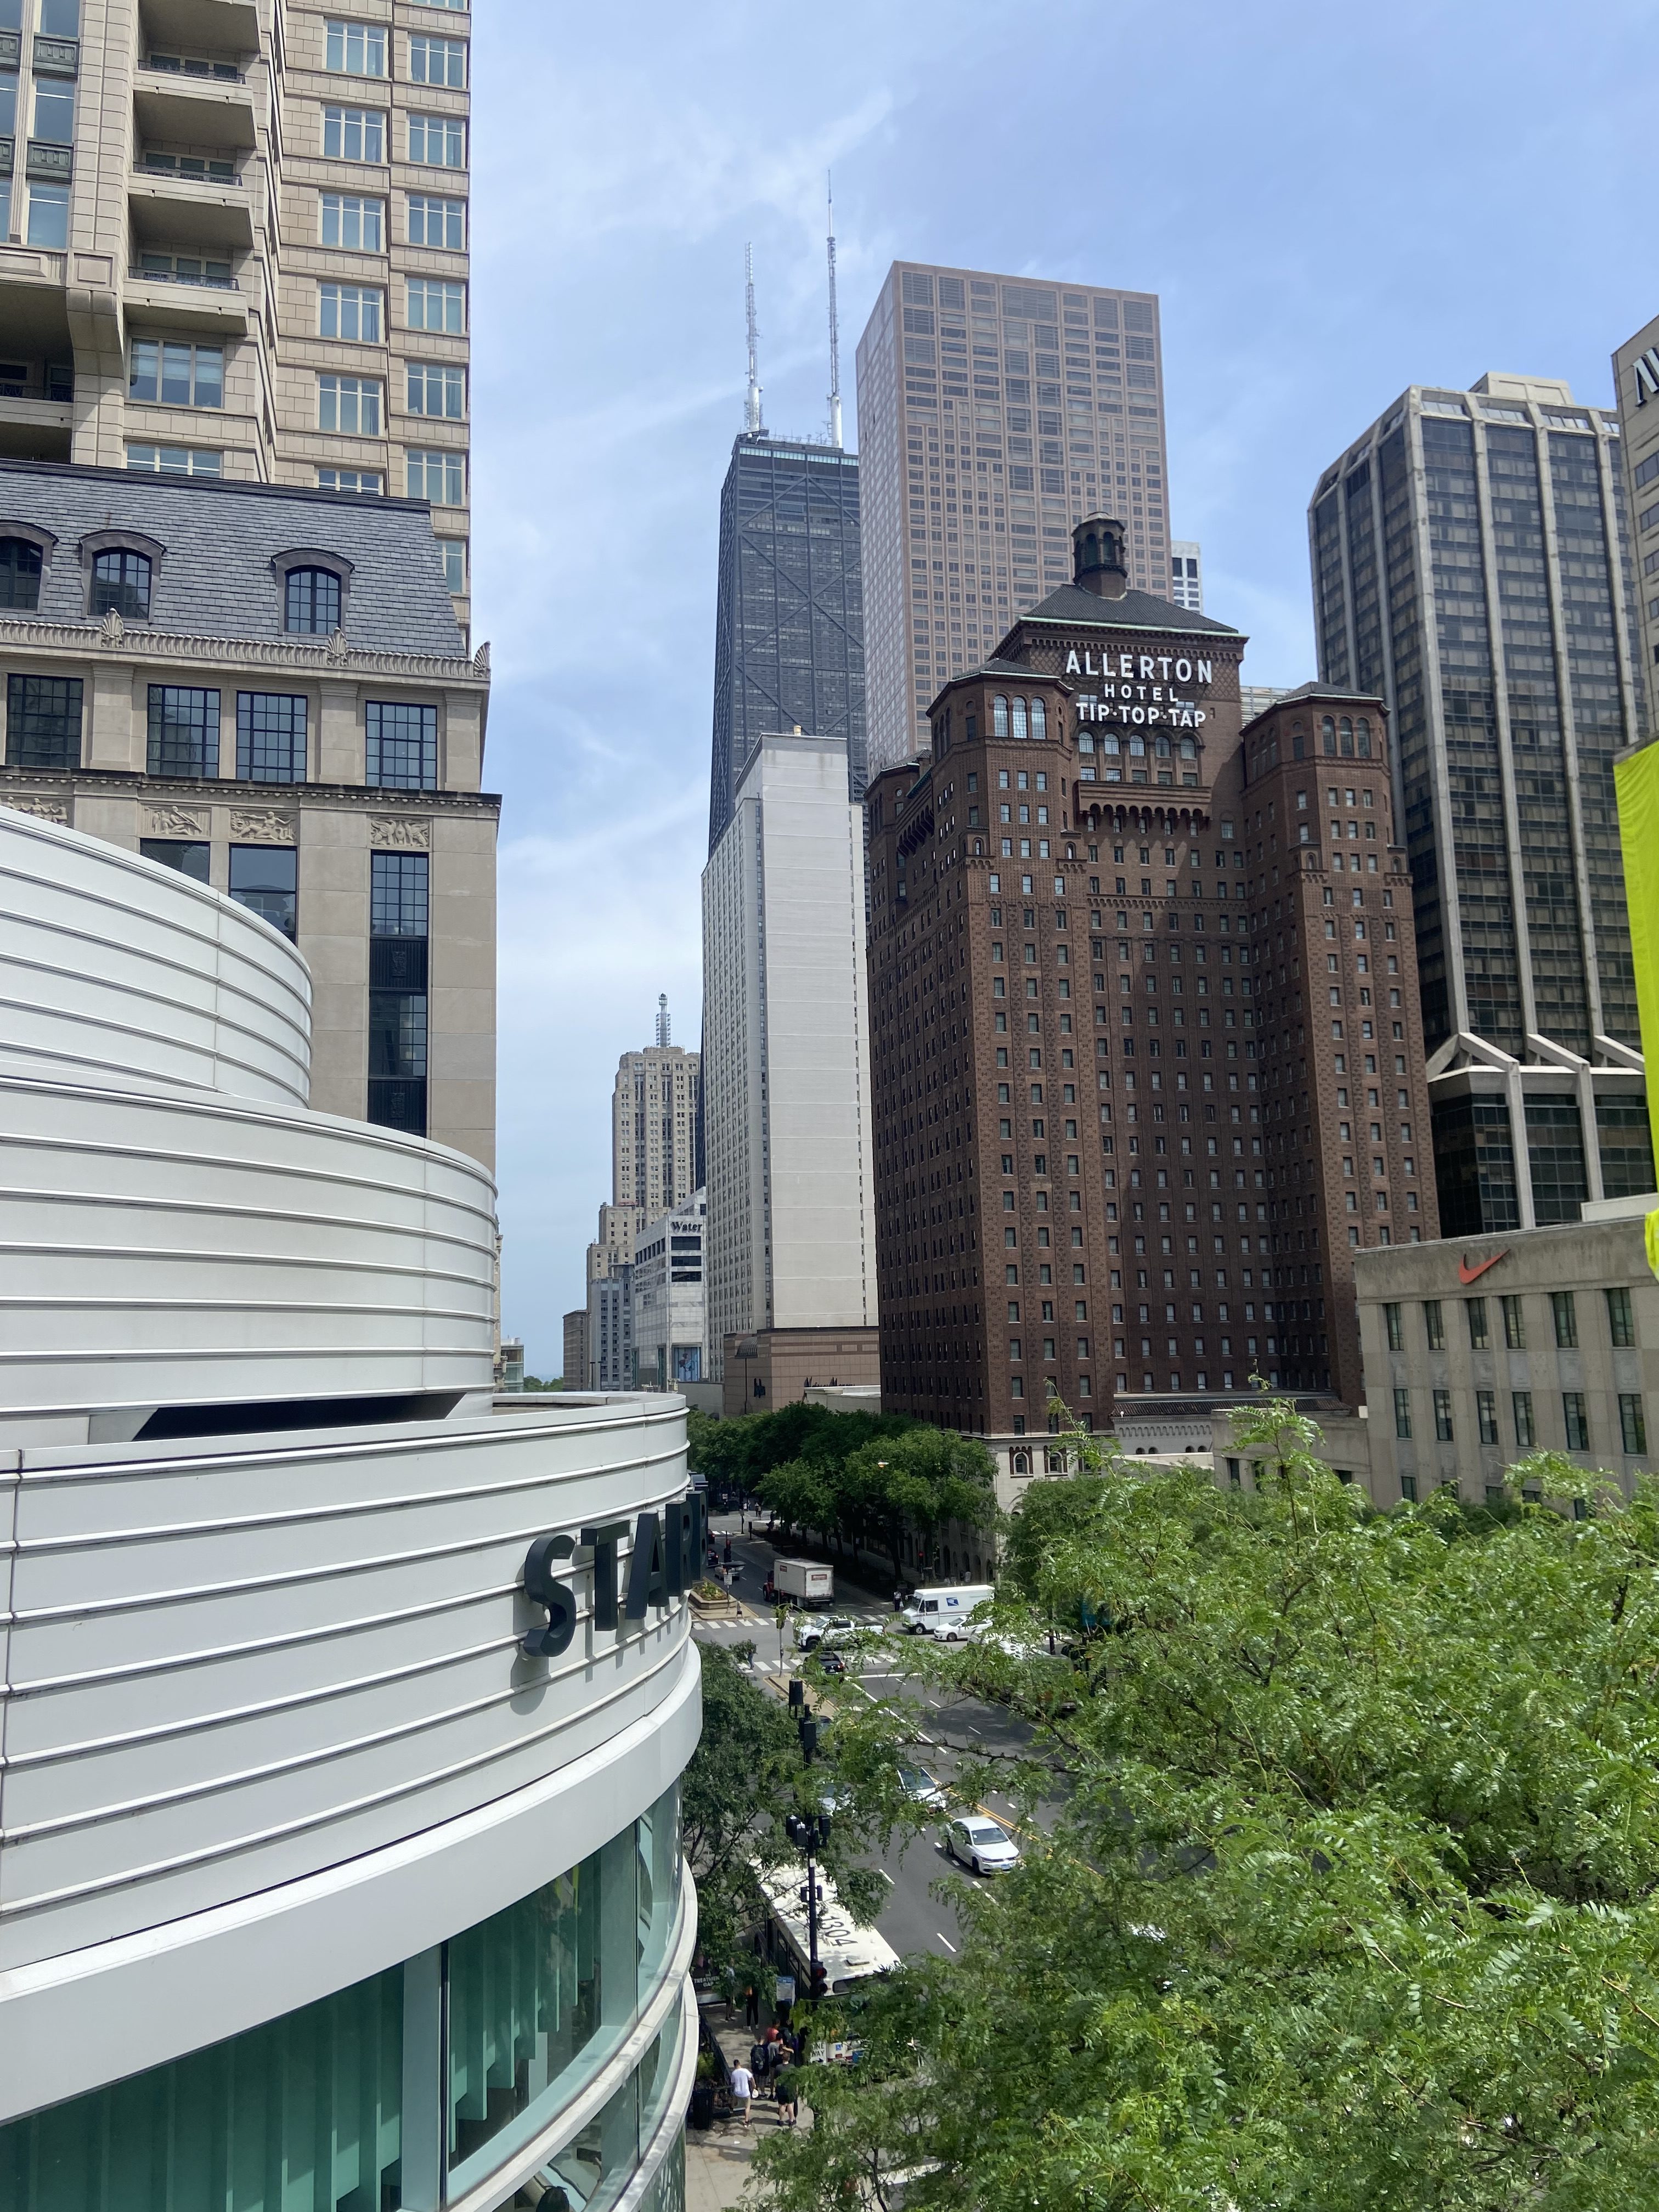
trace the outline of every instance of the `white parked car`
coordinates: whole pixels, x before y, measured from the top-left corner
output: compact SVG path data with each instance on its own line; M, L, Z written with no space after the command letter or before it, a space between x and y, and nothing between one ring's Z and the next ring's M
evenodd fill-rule
M795 1638L798 1650L804 1654L817 1649L820 1644L832 1644L852 1638L858 1633L858 1624L847 1616L826 1617L801 1621L796 1627Z
M978 1875L1008 1870L1018 1863L1020 1854L1018 1844L998 1822L982 1816L968 1816L951 1821L945 1830L945 1850L951 1856Z

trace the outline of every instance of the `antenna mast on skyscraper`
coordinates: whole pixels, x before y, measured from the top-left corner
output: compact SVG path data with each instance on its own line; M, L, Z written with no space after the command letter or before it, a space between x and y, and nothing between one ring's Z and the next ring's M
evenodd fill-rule
M745 275L748 369L745 414L745 430L750 435L762 432L762 392L757 372L757 336L752 267L752 247L745 245Z
M842 447L842 404L839 379L838 321L836 297L836 255L833 207L833 177L826 172L828 210L827 254L828 264L828 305L830 356L830 391L829 396L830 445L838 450Z
M665 993L659 994L656 1028L656 1043L660 1048L667 1048L671 1042L671 1021L668 1011L668 1000Z

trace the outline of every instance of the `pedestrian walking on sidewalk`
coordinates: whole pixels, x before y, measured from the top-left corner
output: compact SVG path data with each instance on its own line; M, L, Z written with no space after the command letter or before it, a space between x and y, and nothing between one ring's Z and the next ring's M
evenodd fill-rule
M757 1989L752 1983L745 1989L745 2025L752 2029L759 2026L759 1996Z
M792 2069L786 2067L777 2076L774 2091L780 2125L793 2126L797 2124L799 2094L796 2075Z
M755 2087L753 2077L747 2066L740 2063L732 2069L730 2079L731 2095L745 2130L750 2125L750 2110Z

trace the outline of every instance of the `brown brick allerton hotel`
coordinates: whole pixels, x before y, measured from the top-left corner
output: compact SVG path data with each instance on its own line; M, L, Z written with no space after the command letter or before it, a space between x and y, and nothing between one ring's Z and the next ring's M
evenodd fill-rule
M1046 1431L1056 1395L1092 1427L1133 1408L1197 1407L1245 1393L1255 1373L1286 1392L1359 1402L1352 1251L1437 1235L1408 885L1392 817L1383 708L1376 699L1306 685L1240 728L1240 632L1126 586L1121 523L1096 519L1074 530L1074 577L1016 623L992 659L947 684L932 705L933 758L890 769L871 784L869 970L884 1405L987 1435Z

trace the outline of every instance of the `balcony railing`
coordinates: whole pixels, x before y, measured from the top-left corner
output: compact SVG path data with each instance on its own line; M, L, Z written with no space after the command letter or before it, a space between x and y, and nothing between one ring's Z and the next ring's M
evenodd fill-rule
M151 52L145 57L143 66L148 70L174 76L182 76L213 82L244 82L244 72L234 64Z
M159 282L224 290L240 290L234 276L204 272L199 273L166 267L146 266L142 264L130 268L129 275L133 280L148 283Z
M142 173L205 183L238 185L241 180L234 162L219 159L146 153L137 165Z

